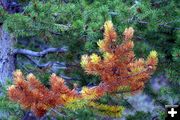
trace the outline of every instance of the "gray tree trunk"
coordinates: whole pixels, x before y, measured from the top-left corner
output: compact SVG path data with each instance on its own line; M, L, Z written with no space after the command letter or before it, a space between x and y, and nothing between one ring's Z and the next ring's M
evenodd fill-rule
M1 25L0 27L0 82L3 86L4 84L5 86L7 79L12 79L12 74L15 69L15 57L13 53L14 40L13 37L11 37L9 33L4 30L3 29ZM37 120L39 119L35 117L32 113L30 115L29 113L31 112L27 112L25 116L22 120ZM0 112L0 119L2 116L6 116L7 118L7 114L5 113Z
M15 69L15 65L14 61L15 59L13 54L13 50L14 42L13 37L11 37L9 33L3 30L2 26L0 26L0 82L3 86L4 85L6 84L6 80L8 79L12 79L12 74Z

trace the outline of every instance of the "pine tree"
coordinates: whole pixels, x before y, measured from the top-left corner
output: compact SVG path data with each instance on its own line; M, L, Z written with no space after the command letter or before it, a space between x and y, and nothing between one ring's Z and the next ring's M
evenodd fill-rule
M9 53L6 55L12 54L13 59L7 60L15 64L11 64L12 70L6 70L10 73L1 72L0 76L4 73L8 76L2 81L4 85L6 78L12 78L12 72L14 68L21 69L23 73L27 74L31 72L35 74L46 86L49 86L48 81L49 76L53 72L67 80L72 80L68 84L71 88L75 82L79 86L87 85L90 86L96 85L100 82L98 77L84 74L84 72L80 67L79 62L81 54L94 53L101 55L98 51L98 46L96 42L103 37L102 34L104 30L102 25L107 20L111 20L116 26L117 33L123 33L124 29L131 26L135 29L134 40L135 46L134 50L138 58L139 57L146 57L151 49L157 50L159 58L159 62L155 76L164 75L168 78L168 85L161 88L160 93L154 92L150 84L145 88L145 92L153 97L156 103L162 105L163 110L159 112L164 112L164 104L178 104L180 99L179 92L179 37L179 0L160 0L156 1L154 0L146 1L140 0L136 1L112 0L99 1L87 0L80 0L76 1L70 0L53 0L49 1L43 0L28 0L30 1L22 0L0 0L0 24L5 34L3 35L11 36L9 40L14 42ZM65 46L66 47L60 50L66 50L65 54L56 54L46 55L44 54L38 57L25 54L19 54L18 50L31 50L31 52L39 54L39 51L47 50L47 48L61 48ZM6 40L1 46L8 45ZM4 67L3 70L5 70L10 67ZM0 56L5 56L0 53ZM13 50L15 53L11 54ZM119 39L122 36L118 36Z

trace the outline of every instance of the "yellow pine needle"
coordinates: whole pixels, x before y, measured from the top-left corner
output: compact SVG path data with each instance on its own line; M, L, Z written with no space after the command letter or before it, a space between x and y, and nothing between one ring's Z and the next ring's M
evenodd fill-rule
M101 60L101 59L97 54L93 53L90 57L92 63L96 64L100 62Z
M149 57L153 58L157 58L157 52L154 50L150 52Z
M97 110L98 113L106 115L113 117L120 117L121 116L123 111L124 111L124 107L120 106L114 106L102 104L99 104L95 102L89 102L88 106L94 108L92 109Z

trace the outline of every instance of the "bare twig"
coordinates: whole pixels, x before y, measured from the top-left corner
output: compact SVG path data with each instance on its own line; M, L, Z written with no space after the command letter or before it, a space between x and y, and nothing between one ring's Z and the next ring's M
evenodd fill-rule
M60 62L56 61L55 62L49 61L46 63L40 63L28 56L24 56L28 59L39 68L45 68L52 67L54 65L58 65L58 68L61 69L67 69L67 68L64 62Z
M60 77L66 80L73 80L73 78L66 76L62 74L60 74Z
M62 48L48 48L42 51L38 52L33 51L25 49L14 49L13 53L15 54L19 54L27 56L27 55L35 57L42 57L50 53L55 53L53 52L62 53L67 52L68 49L64 47Z
M61 116L65 117L66 116L55 109L52 108L51 111L52 111L60 116Z
M52 34L57 35L61 35L63 34L56 32L52 31L48 31Z

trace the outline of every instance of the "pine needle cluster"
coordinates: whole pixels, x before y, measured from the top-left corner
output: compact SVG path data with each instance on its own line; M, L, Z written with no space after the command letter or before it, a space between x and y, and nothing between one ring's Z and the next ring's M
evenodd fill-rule
M133 28L129 28L125 29L124 34L123 32L124 38L121 44L117 44L117 35L113 27L113 25L111 21L107 21L104 25L105 32L104 33L104 39L99 41L98 41L97 45L98 43L99 48L103 55L103 59L98 55L94 53L93 54L89 56L87 55L83 55L81 60L81 64L82 66L88 74L100 75L102 81L99 85L103 86L103 90L107 92L117 92L119 88L125 87L125 86L130 88L130 92L139 91L137 90L142 90L144 86L144 84L152 74L156 68L157 62L158 62L157 53L156 51L151 51L146 61L142 58L136 60L133 50L134 45L132 39L134 32Z
M72 97L76 95L76 94L74 90L70 90L64 83L64 80L58 77L54 74L51 75L50 80L51 88L49 89L44 86L33 74L29 74L27 77L27 81L24 77L24 76L20 70L16 70L14 73L14 85L10 86L8 90L8 94L10 99L19 103L22 107L26 109L30 109L32 111L38 116L42 116L46 113L48 109L55 107L57 105L65 104L66 103L70 101L71 101Z

